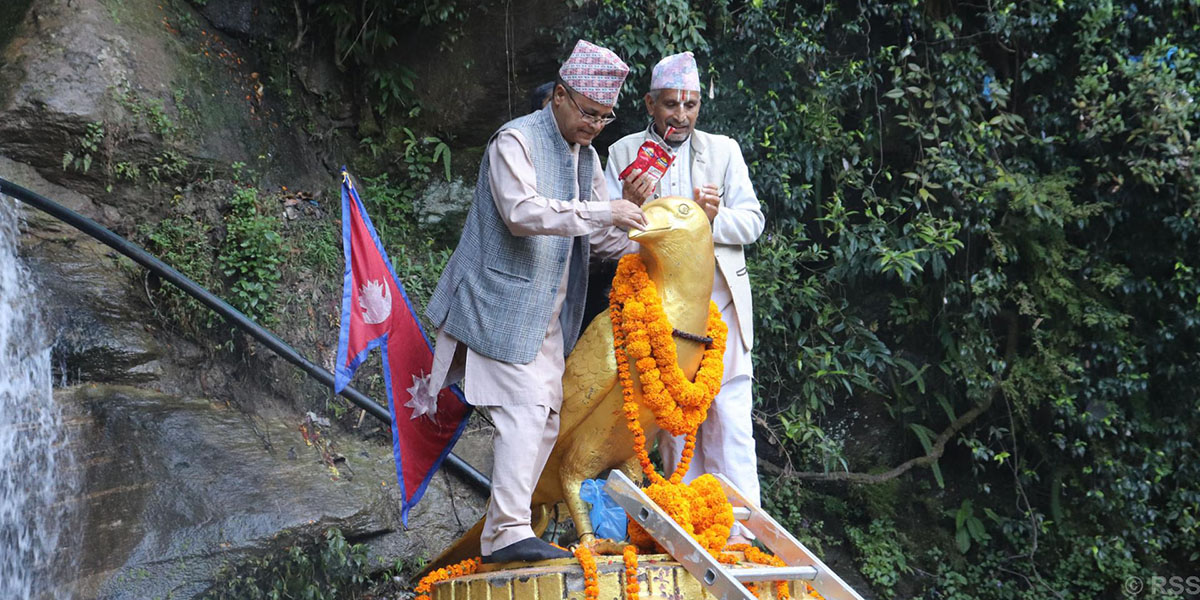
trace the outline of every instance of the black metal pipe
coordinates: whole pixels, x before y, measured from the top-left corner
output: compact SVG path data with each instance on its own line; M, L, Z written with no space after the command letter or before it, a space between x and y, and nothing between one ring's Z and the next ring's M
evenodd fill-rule
M333 374L308 360L285 342L212 293L181 273L139 247L88 218L25 188L0 178L0 194L9 195L62 221L67 223L123 254L199 301L297 367L313 378L332 389L335 380ZM490 493L490 479L455 454L451 453L446 456L446 465L485 495ZM388 410L352 387L348 386L339 393L358 406L390 426L392 421Z

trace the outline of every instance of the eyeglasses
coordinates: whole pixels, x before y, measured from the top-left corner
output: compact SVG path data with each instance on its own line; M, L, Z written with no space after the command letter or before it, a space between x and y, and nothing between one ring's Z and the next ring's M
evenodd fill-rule
M573 91L563 86L572 103L578 111L582 119L589 124L603 127L617 119L615 111L611 111L608 115L602 116L593 115L585 112L573 98Z

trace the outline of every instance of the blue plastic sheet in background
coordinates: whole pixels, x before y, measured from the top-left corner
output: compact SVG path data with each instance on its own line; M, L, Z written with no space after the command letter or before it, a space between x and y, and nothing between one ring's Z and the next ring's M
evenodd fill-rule
M627 517L625 512L604 490L605 481L596 479L588 479L583 481L580 491L580 498L591 504L589 515L595 534L598 538L604 538L619 541L625 540L627 529Z

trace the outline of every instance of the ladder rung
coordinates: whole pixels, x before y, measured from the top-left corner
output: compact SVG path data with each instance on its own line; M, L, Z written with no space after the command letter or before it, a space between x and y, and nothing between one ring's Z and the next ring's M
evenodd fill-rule
M735 507L732 509L733 513L733 518L737 521L745 521L749 519L751 515L751 510L746 507Z
M740 569L729 569L728 571L731 576L741 582L780 581L807 580L811 581L817 577L817 568L810 566L792 566L790 567L759 567Z

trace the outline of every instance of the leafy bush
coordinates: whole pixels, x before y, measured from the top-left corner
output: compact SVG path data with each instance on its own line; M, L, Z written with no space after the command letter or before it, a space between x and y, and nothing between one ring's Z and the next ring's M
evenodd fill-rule
M848 527L845 533L859 554L860 572L879 589L884 591L890 596L900 577L912 573L900 543L899 535L891 521L880 519L872 520L868 529L864 531L856 527Z
M148 251L205 288L214 289L218 283L213 273L214 249L209 236L210 228L204 223L193 218L180 216L167 218L152 226L144 224L139 230L144 239ZM213 319L212 313L201 303L172 285L164 284L157 289L154 296L158 301L162 316L179 325L192 336L196 336L211 326ZM139 270L138 276L148 276Z
M202 597L206 600L300 600L341 600L362 598L371 581L366 545L347 543L341 531L334 528L325 532L325 541L310 547L294 545L281 552L254 559L235 567L226 567L218 577L218 582Z
M227 279L227 299L235 308L262 324L268 325L274 322L274 309L277 304L276 285L280 277L279 268L283 260L283 243L279 231L278 218L262 214L258 205L258 191L253 188L242 188L235 192L230 203L230 213L225 217L226 235L217 258L218 267Z
M910 567L937 575L897 583L897 594L934 598L1098 597L1113 595L1128 575L1183 574L1199 557L1200 463L1197 459L1200 302L1200 162L1200 80L1195 51L1200 33L1194 6L1183 1L947 3L823 3L779 0L721 1L704 5L643 0L577 1L581 18L560 36L565 46L579 36L611 47L633 67L624 98L644 93L651 65L667 52L696 51L706 87L700 127L738 138L767 213L768 231L749 252L756 307L758 397L767 439L780 441L774 452L796 458L805 478L876 482L899 476L915 494L908 503L951 533L909 536ZM857 461L832 432L847 413L881 405L898 455L924 458L883 476L894 465ZM954 561L915 546L954 548ZM632 132L645 121L632 118L616 126Z

